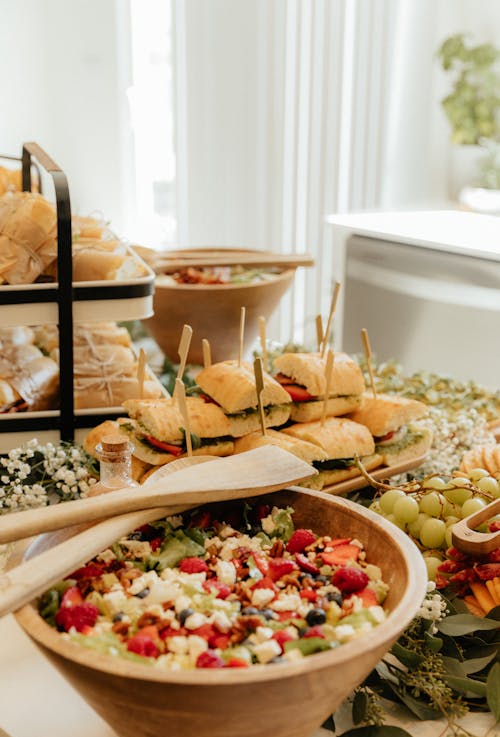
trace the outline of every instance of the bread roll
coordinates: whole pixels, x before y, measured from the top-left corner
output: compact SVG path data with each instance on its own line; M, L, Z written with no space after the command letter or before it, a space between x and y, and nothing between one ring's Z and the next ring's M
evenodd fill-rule
M119 429L118 423L116 421L106 420L95 427L86 434L82 443L84 450L90 455L97 458L96 451L96 447L106 435L116 434Z
M324 404L323 400L311 400L302 402L292 402L290 413L290 419L297 423L309 422L321 419L323 414ZM326 416L341 416L351 412L361 405L361 395L351 395L353 396L334 397L328 399L327 404Z
M319 422L296 424L282 430L285 433L320 446L327 454L329 459L336 459L353 458L355 454L362 456L372 455L375 450L374 440L368 429L364 426L344 418L330 417L325 420L323 425Z
M383 464L390 466L411 460L425 454L431 446L433 437L432 431L427 428L417 429L410 426L407 432L401 440L392 444L376 445L376 451L382 455Z
M274 360L274 367L276 372L281 373L290 378L296 383L304 387L308 393L315 397L324 395L326 388L326 355L322 358L319 353L285 353ZM359 365L347 354L340 352L335 352L334 357L330 396L348 396L360 394L364 391L365 387L363 376Z
M247 412L226 415L229 421L230 435L236 438L258 430L260 426L259 414L257 410L252 410ZM289 418L291 404L285 405L270 405L264 408L264 423L266 428L275 427L279 427L286 423Z
M267 445L275 445L289 452L308 463L311 464L315 461L327 460L329 455L319 446L273 429L268 429L265 436L260 432L255 432L235 440L234 447L234 452L239 453Z
M363 400L361 408L350 414L349 418L366 426L374 437L381 437L400 428L408 423L424 416L428 411L427 405L419 401L399 396L383 394L377 394L375 399L372 394L367 392L363 396Z
M253 369L249 363L243 363L240 367L234 359L217 363L203 369L196 377L196 382L203 392L210 396L229 414L237 413L252 408L257 408L258 404ZM290 404L291 399L287 392L267 373L263 371L264 389L261 395L263 406Z

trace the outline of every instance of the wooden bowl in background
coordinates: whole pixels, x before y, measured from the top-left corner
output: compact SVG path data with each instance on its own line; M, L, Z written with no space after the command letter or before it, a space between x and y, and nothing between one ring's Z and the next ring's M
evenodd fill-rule
M193 327L193 336L187 362L203 364L202 338L208 339L211 347L212 360L216 362L237 357L239 346L239 324L241 306L246 308L244 351L248 351L258 336L258 318L262 315L268 320L278 305L281 298L292 284L295 269L291 268L276 274L272 279L251 284L231 284L213 285L191 284L162 284L156 281L153 305L154 316L144 321L145 326L165 354L174 362L178 361L178 348L183 326L186 322ZM247 252L241 249L226 249L232 253L236 250Z
M259 502L294 506L296 526L312 528L316 533L356 537L364 543L368 560L381 568L390 591L385 605L390 612L388 619L368 634L330 651L312 655L296 663L257 666L247 669L197 670L170 672L99 654L68 641L42 619L32 604L21 609L16 616L19 623L39 648L120 737L262 737L309 737L369 673L415 615L424 596L427 579L424 563L419 551L404 533L378 515L347 500L295 488L259 498ZM29 558L54 544L54 535L45 535L37 539L27 552Z

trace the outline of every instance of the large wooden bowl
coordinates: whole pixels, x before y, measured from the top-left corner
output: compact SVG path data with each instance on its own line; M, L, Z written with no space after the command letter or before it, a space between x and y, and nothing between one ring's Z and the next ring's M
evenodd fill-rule
M187 323L193 327L193 337L188 357L189 362L203 364L202 338L208 339L211 346L212 360L215 362L237 357L239 348L239 324L241 307L246 307L244 350L248 351L258 336L258 318L262 315L268 320L278 305L281 298L291 285L295 272L294 268L283 271L268 281L251 284L196 285L184 284L162 284L157 281L153 301L154 316L143 322L164 353L174 361L178 360L177 352L183 325Z
M380 566L391 590L385 604L391 612L388 619L367 635L330 651L310 656L297 663L256 666L249 669L227 669L169 672L95 653L68 641L41 619L33 605L26 606L17 613L17 620L42 651L86 700L121 737L310 737L319 726L369 673L417 612L424 595L427 578L424 563L418 550L404 533L381 517L351 502L321 493L294 489L272 494L266 498L273 504L294 506L296 525L311 528L319 534L356 537L365 543L368 560ZM38 539L26 554L30 557L53 543L53 534Z

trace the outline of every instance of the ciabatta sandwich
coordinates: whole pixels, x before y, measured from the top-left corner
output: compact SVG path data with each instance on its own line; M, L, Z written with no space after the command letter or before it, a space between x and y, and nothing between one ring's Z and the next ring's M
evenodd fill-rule
M321 421L295 424L282 430L286 434L317 446L325 452L326 458L313 460L312 465L319 471L318 475L304 482L303 485L316 489L356 477L361 474L355 462L354 456L358 455L366 470L371 470L382 464L382 457L375 453L375 447L373 437L367 428L346 418L328 417L322 426Z
M202 391L207 400L214 402L225 414L229 423L229 434L234 437L240 437L259 429L260 425L257 396L254 373L251 364L242 362L240 367L237 361L229 360L223 362L215 363L203 369L196 377L196 382ZM291 398L281 385L268 374L263 372L264 389L261 395L264 412L266 427L277 427L282 425L289 419Z
M285 353L274 360L276 379L288 393L293 401L290 416L293 421L301 423L315 421L322 417L326 384L326 358L317 353ZM334 361L331 384L326 413L327 416L340 416L352 411L361 404L361 395L365 388L363 376L359 365L345 353L334 353Z
M130 418L118 418L120 431L128 435L134 446L134 455L145 462L158 466L172 461L186 454L186 434L183 418L177 403L173 398L153 400L127 400L123 404ZM232 454L233 446L230 423L221 408L198 397L188 397L186 400L194 455L206 454L217 456L224 456Z
M424 454L430 447L432 440L432 434L429 429L413 427L410 423L423 417L428 411L427 406L422 402L398 396L379 394L374 398L369 392L363 396L362 406L357 410L349 415L350 419L367 427L374 437L376 452L382 455L384 464L389 466L412 459Z
M244 436L235 440L234 445L234 454L243 452L267 445L275 445L291 453L302 460L313 466L315 462L328 460L328 454L318 445L306 441L280 431L268 429L265 436L259 431Z

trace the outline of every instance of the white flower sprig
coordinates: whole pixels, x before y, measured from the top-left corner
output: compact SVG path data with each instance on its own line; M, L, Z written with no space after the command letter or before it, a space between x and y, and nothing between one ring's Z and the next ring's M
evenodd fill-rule
M97 480L94 465L94 460L80 447L65 443L41 445L37 439L33 439L23 446L12 450L4 457L0 457L0 514L11 511L44 506L56 502L85 497Z
M427 593L416 616L431 621L431 625L429 630L430 634L434 634L438 631L437 624L439 622L446 617L447 611L447 606L445 601L436 590L436 585L433 581L429 581L427 585Z

